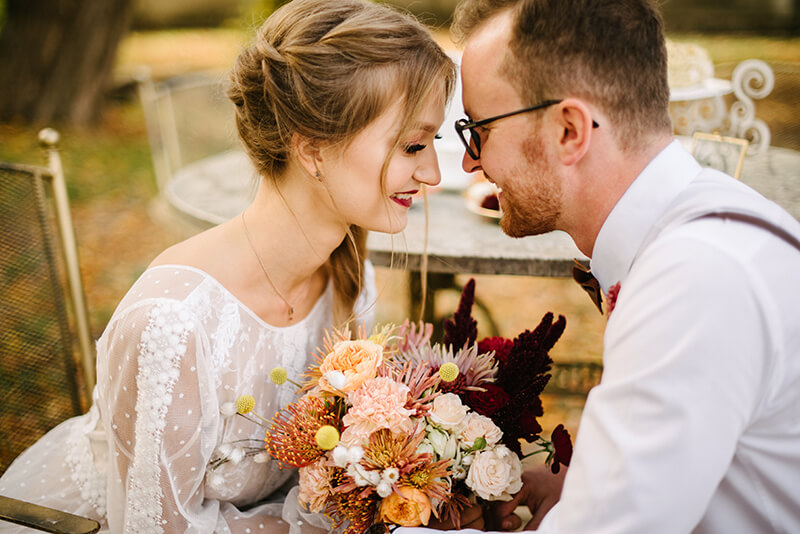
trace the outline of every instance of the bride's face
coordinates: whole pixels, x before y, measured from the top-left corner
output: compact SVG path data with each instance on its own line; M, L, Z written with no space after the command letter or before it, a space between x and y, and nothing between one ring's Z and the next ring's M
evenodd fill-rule
M398 137L402 121L403 103L399 102L392 106L357 134L344 151L331 147L325 150L323 178L336 210L348 223L357 225L368 230L390 233L402 231L406 226L413 196L420 192L422 184L437 185L441 179L433 141L444 119L444 97L438 94L430 96L423 106L412 128L401 136L399 148L390 156L384 186L381 185L381 171L388 155Z

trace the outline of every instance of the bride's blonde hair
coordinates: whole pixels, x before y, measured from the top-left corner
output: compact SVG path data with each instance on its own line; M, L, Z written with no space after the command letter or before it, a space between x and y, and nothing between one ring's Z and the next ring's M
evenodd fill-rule
M435 42L427 29L411 17L386 6L360 0L294 0L275 11L259 29L254 42L240 53L231 74L232 83L227 95L235 105L237 130L250 158L261 176L280 181L292 156L292 139L294 133L317 144L347 143L395 102L402 101L405 107L397 138L384 163L380 179L383 188L389 160L401 143L401 136L410 129L427 97L442 90L444 99L449 99L455 85L455 68L452 61ZM351 319L355 301L362 289L362 264L366 254L366 230L352 225L347 237L331 255L329 265L334 285L334 318L338 325Z

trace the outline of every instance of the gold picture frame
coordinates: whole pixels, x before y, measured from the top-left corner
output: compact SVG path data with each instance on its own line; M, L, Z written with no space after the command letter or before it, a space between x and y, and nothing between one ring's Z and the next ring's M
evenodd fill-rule
M746 139L726 137L720 135L697 132L693 134L691 153L701 165L722 171L739 180L743 163L749 143Z

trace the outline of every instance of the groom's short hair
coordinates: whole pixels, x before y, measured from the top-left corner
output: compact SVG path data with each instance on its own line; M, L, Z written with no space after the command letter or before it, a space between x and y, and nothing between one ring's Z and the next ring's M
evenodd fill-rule
M504 60L503 73L516 88L525 104L532 105L543 100L573 96L585 99L602 110L614 124L620 148L634 150L653 133L671 132L672 128L669 112L669 88L667 80L667 56L661 16L651 0L463 0L456 11L453 26L454 38L463 42L480 26L502 10L511 10L513 19L510 52Z

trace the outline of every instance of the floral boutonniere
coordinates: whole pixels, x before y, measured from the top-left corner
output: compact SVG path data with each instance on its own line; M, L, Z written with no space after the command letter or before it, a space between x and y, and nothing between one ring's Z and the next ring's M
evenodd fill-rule
M610 287L606 294L607 308L607 312L609 316L613 312L621 285L619 281L617 283Z

